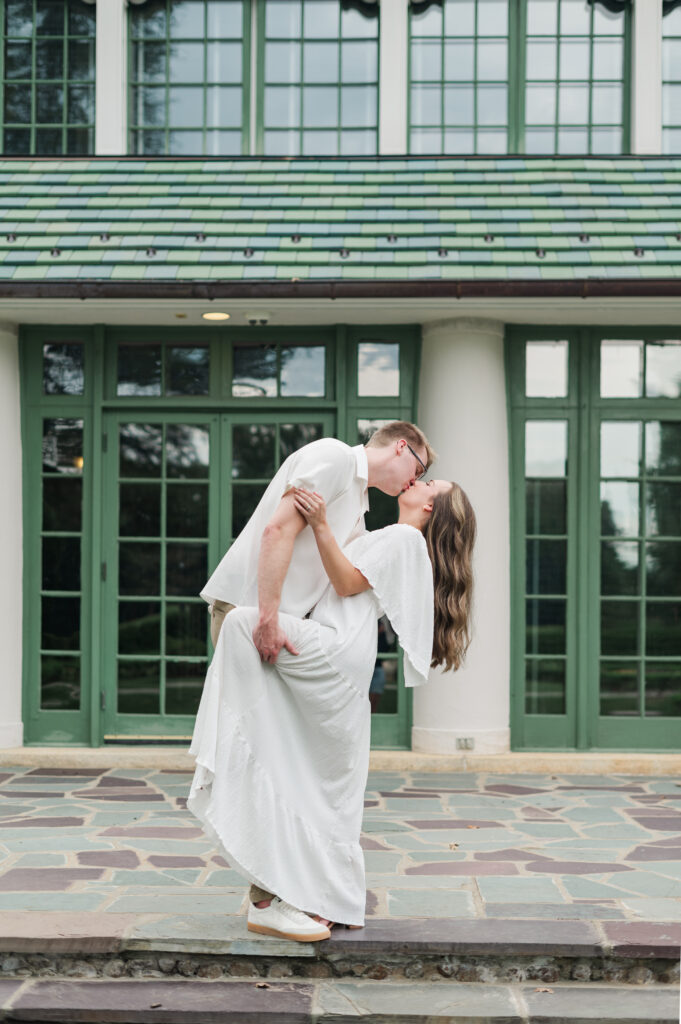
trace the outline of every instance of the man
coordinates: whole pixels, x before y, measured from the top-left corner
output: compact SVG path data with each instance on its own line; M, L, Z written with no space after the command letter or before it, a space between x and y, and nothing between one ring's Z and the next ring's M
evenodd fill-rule
M219 564L200 595L211 605L211 636L215 646L224 616L235 605L259 606L259 618L252 637L262 659L273 664L283 646L292 653L297 653L280 627L278 611L304 617L314 607L328 583L313 535L293 505L293 489L301 486L321 494L326 501L328 522L341 547L364 530L364 513L368 508L367 487L374 487L394 497L411 486L430 467L435 454L421 429L410 423L397 420L378 429L366 445L349 446L331 437L310 443L288 457L278 471L246 526Z

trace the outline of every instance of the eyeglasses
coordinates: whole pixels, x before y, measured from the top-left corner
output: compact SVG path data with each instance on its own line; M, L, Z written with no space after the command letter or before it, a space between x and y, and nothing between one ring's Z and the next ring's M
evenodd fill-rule
M417 479L420 479L427 470L426 466L411 446L405 441L407 447L411 453L414 457L421 468L421 472L417 474Z

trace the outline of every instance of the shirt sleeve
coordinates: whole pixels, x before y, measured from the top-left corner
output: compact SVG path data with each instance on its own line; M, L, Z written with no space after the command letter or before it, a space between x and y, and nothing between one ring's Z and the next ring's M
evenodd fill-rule
M432 654L434 617L433 575L425 541L419 530L407 525L397 524L378 531L368 533L352 544L346 552L348 558L370 583L379 602L397 635L405 654L404 670L406 686L419 686L427 681Z
M320 493L327 504L348 489L354 473L354 457L351 449L339 442L321 443L303 446L291 461L289 471L284 482L284 494L294 487L301 487Z

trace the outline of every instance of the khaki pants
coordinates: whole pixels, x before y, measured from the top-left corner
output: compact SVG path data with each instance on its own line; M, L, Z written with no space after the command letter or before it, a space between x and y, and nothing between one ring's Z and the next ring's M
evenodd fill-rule
M227 602L214 600L211 606L211 640L214 648L216 647L220 631L225 617L235 606ZM273 894L255 885L251 885L249 894L249 898L252 903L257 903L261 901L273 899Z

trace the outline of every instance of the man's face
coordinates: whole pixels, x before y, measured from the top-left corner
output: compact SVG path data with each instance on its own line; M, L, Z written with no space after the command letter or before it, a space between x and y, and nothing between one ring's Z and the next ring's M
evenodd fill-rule
M396 496L414 485L419 478L424 475L427 455L424 446L419 446L411 448L403 438L393 444L393 456L389 468L389 481L391 489L386 492Z

